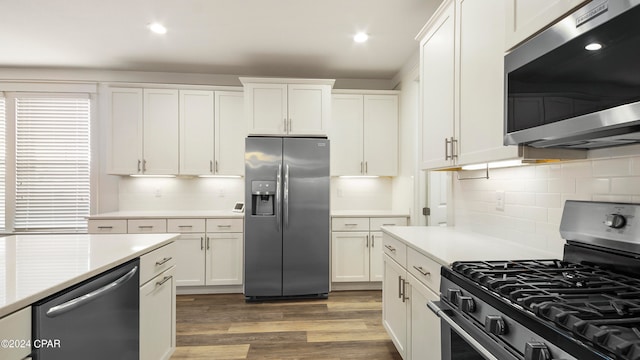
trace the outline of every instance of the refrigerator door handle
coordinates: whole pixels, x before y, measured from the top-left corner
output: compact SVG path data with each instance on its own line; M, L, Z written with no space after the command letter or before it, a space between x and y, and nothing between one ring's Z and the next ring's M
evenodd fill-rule
M288 163L285 167L284 184L284 216L285 228L288 228L289 212L289 167Z
M277 177L276 184L276 217L277 229L279 233L281 230L281 207L282 209L281 202L281 188L282 176L281 178L282 170L282 164L281 162L278 166L277 174L276 179Z

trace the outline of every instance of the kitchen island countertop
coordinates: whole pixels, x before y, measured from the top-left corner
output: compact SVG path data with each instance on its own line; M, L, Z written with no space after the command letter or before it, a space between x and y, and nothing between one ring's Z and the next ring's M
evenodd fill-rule
M0 238L0 318L67 288L170 243L177 238L179 234L99 234L95 235L81 234L58 234L54 235L17 235Z
M442 265L447 266L456 261L499 260L538 259L552 259L561 258L563 254L555 254L551 252L529 247L513 242L488 236L454 227L422 226L395 226L391 227L382 227L382 231Z

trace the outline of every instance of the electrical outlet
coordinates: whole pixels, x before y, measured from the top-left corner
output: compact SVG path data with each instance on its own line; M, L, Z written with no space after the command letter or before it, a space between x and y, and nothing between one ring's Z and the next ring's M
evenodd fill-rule
M504 211L505 201L505 192L503 191L498 190L495 194L496 206L496 210L503 211Z

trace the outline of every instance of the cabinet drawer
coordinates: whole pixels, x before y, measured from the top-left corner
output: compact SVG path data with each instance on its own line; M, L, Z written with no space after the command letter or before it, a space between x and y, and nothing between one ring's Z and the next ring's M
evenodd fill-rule
M243 232L243 219L234 219L227 218L223 219L206 219L206 232Z
M176 264L176 247L175 243L171 243L140 257L140 284L142 285L154 277L173 266Z
M370 231L379 231L381 226L407 226L407 217L391 217L389 218L370 218Z
M369 218L332 218L332 231L369 231Z
M167 232L172 233L201 233L205 232L205 219L167 219Z
M107 233L118 234L122 234L127 233L127 220L88 220L88 233L93 234Z
M440 264L411 248L407 249L407 270L429 288L434 292L439 293L440 279Z
M139 219L135 220L128 220L127 233L166 233L167 227L167 223L166 219Z
M0 339L23 341L29 341L32 337L31 330L32 314L30 306L0 319ZM0 349L0 357L3 359L14 360L22 359L31 353L31 347L24 348L18 347L4 347Z
M403 267L406 268L407 256L407 248L405 244L398 240L386 234L383 234L383 252L393 259Z

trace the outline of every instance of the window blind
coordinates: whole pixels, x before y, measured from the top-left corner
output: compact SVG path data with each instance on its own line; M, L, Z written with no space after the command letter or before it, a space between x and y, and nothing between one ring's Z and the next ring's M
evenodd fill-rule
M0 231L4 231L6 229L5 220L5 203L6 161L6 101L4 97L0 96Z
M90 196L90 102L88 98L19 97L15 98L16 125L16 199L14 225L14 231L46 231L77 232L86 231L87 226L85 217L89 215Z

